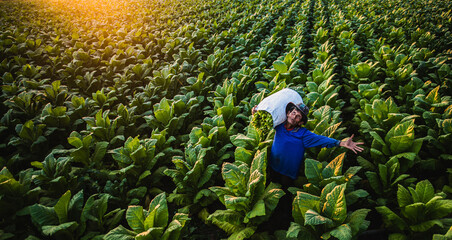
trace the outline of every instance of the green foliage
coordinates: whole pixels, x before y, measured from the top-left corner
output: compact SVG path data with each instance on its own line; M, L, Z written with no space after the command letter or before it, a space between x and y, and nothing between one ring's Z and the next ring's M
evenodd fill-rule
M156 153L156 145L158 140L152 138L140 140L136 136L135 138L129 137L124 144L124 146L110 151L114 160L115 160L119 169L113 173L118 173L122 175L130 181L138 185L147 184L155 185L163 175L163 172L166 168L162 160L165 155L163 152Z
M73 196L69 190L61 196L53 207L49 207L41 204L35 204L29 207L29 213L33 222L38 228L43 235L58 239L100 238L108 231L118 224L125 210L116 209L107 213L109 195L105 194L96 194L89 197L85 204L82 190Z
M340 118L341 112L327 105L313 111L309 116L309 120L306 125L306 128L319 135L325 136L336 139L340 139L341 134L345 128L339 128L342 123L342 119ZM314 158L320 161L329 161L330 159L335 157L335 153L339 150L335 148L310 148L306 150L308 157Z
M178 95L172 100L168 100L165 98L161 99L160 103L154 105L154 116L147 117L146 120L150 126L154 128L158 128L162 130L167 129L168 133L172 135L187 128L190 121L190 117L200 110L200 105L204 99L202 96L194 96L194 92L191 92L185 95Z
M250 123L255 129L257 129L261 137L261 138L265 138L273 128L273 120L271 114L265 111L257 111L253 116L253 117Z
M41 170L34 173L32 179L35 184L43 189L47 189L46 193L47 195L56 197L61 195L68 189L71 184L74 184L75 180L70 174L71 168L70 159L66 157L55 158L54 154L51 153L45 158L43 162L32 162L31 165Z
M99 141L105 141L109 143L114 146L124 141L124 137L117 127L117 119L111 121L109 117L109 112L108 110L104 112L101 110L96 113L95 117L84 117L83 119L87 124L87 129L81 133L85 133L88 135L92 133L95 138Z
M263 151L258 151L255 156L250 166L242 162L236 162L236 164L228 163L224 163L222 169L222 175L225 182L225 187L212 187L210 188L218 197L221 202L226 208L226 210L217 210L206 219L221 228L229 235L229 239L242 239L251 237L254 233L258 225L268 219L275 208L280 199L284 194L277 184L271 183L266 186L266 162L267 152L265 148Z
M411 178L409 174L402 174L400 171L400 164L397 158L393 158L384 164L372 165L366 165L373 170L365 173L370 185L373 190L379 197L377 200L378 204L388 204L386 202L396 200L394 195L396 186L400 184L407 186L416 181L416 178ZM365 164L365 160L359 157L358 162Z
M235 119L239 113L240 109L237 105L234 94L230 94L224 98L221 98L223 97L213 99L214 106L213 110L208 110L206 113L212 117L217 116L222 116L227 127L229 128L234 123Z
M96 142L94 145L92 134L85 136L84 137L77 132L72 132L68 138L68 143L76 148L70 150L70 155L73 161L82 163L85 167L89 167L102 168L102 159L104 158L107 148L109 144L108 142ZM92 155L91 152L92 148L94 148L94 152Z
M204 148L212 147L217 157L216 165L221 165L223 161L229 159L232 155L230 148L233 147L229 140L229 136L235 131L233 126L227 128L223 116L219 115L212 118L206 117L200 127L193 127L189 135L189 139L187 143L188 148L196 147L196 145L200 145Z
M331 182L322 189L320 196L313 195L305 192L299 191L293 202L293 209L292 214L295 222L292 222L286 237L291 238L295 238L299 237L305 239L329 239L333 237L340 239L351 239L368 228L370 222L365 220L370 209L359 209L352 212L347 212L347 207L345 194L346 184L337 185L335 182Z
M276 231L268 219L283 193L276 184L266 184L264 150L272 144L273 132L261 137L255 127L249 126L251 109L269 95L287 87L297 89L312 110L306 127L318 134L341 140L344 127L360 136L366 144L356 160L367 172L359 173L351 155L345 163L341 154L343 148L307 149L305 192L322 199L321 189L332 183L340 185L326 190L331 201L336 199L337 216L314 206L306 211L308 222L295 220L287 236L303 239L347 239L354 238L368 226L365 207L386 206L411 225L418 226L405 216L409 211L396 206L396 185L400 184L409 191L415 178L428 180L451 197L450 159L452 74L450 64L450 1L423 2L418 0L374 2L370 1L198 1L142 1L96 0L59 1L0 1L0 110L3 114L0 120L0 172L0 239L103 239L109 231L109 239L173 239L224 238L227 233L232 239L255 238L285 238L287 230ZM427 232L415 232L407 226L404 231L394 230L391 239L414 239L447 238L450 231L450 213L437 221L424 212L424 228L433 225ZM168 225L169 216L177 207L180 212L199 215L203 221L188 222L187 214L177 214ZM152 198L164 191L169 203L159 194L149 208L131 206L123 219L126 205L148 205ZM411 192L410 209L422 208ZM350 206L357 210L343 218L344 209L339 205ZM218 169L222 164L224 187L210 187L222 182ZM218 197L226 207L221 211L213 200ZM446 199L445 194L436 194L444 197L432 204L441 206ZM254 232L267 221L270 228L262 227L264 233ZM217 232L215 224L231 232ZM169 212L161 216L157 208ZM119 225L128 221L129 229Z
M308 79L308 82L306 82L307 93L307 104L316 108L319 108L326 105L338 110L344 106L345 102L339 99L338 98L341 87L334 84L333 79L334 75L328 76L329 72L325 73L317 69L312 72L312 79Z
M174 169L167 169L163 172L168 176L171 177L177 188L169 195L168 199L170 202L174 202L178 205L183 207L179 212L192 213L199 212L201 207L206 207L216 199L215 195L208 187L212 186L216 171L219 169L213 158L214 154L212 147L207 148L203 148L202 145L196 145L193 147L187 147L185 150L185 157L179 156L173 157L173 163L176 168Z
M176 213L170 223L168 223L169 217L167 202L165 193L161 193L152 200L149 206L149 210L145 210L142 206L129 206L126 213L126 219L132 230L127 229L121 225L112 230L105 235L104 239L165 239L163 240L172 239L179 239L180 235L189 219L187 214L180 213Z
M269 82L263 81L257 81L255 84L258 89L265 89L270 91L275 92L293 84L294 85L306 82L307 76L302 71L299 67L301 62L298 58L298 54L294 54L290 52L283 57L278 58L280 59L274 61L272 65L273 69L266 69L263 75Z
M235 161L243 162L250 166L257 151L264 149L272 144L273 140L273 136L271 133L266 136L261 136L257 129L250 125L247 130L247 135L242 134L232 135L231 138L231 142L237 147L234 153Z
M370 151L373 164L376 165L380 163L385 164L385 159L399 159L401 173L403 173L413 166L416 158L418 158L418 154L422 146L423 140L422 138L415 138L414 133L414 126L415 128L414 120L408 120L395 125L382 137L374 131L370 131L369 134L375 139L373 139ZM360 164L364 166L369 165L369 161L361 158Z
M342 170L345 158L345 153L342 153L328 163L322 162L307 158L305 161L305 175L309 183L303 185L304 192L314 195L319 195L324 187L334 181L337 185L347 183L347 188L345 192L345 195L347 199L347 204L351 205L359 199L357 198L367 197L369 194L364 189L355 189L355 185L362 179L356 175L361 168L356 166L348 168L344 174ZM296 189L291 191L295 193Z
M444 199L444 195L441 193L435 193L433 186L428 180L424 180L417 183L415 188L410 187L406 188L401 185L398 185L397 200L400 211L395 212L389 208L385 206L376 207L376 210L382 215L385 226L391 230L394 234L398 233L407 234L406 237L416 236L416 233L421 233L425 234L433 232L435 228L443 228L448 227L448 218L444 218L452 213L452 200Z
M17 215L17 211L21 209L32 202L37 200L39 192L39 189L32 189L32 179L33 171L30 169L22 171L19 175L19 180L16 180L9 170L5 166L0 172L0 207L1 219L4 220L8 217L12 215Z

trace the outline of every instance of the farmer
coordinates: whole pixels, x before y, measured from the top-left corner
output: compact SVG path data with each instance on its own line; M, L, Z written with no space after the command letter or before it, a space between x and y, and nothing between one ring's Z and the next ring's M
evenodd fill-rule
M298 105L290 103L286 107L286 112L287 120L283 123L275 127L276 132L271 150L270 159L270 178L280 183L286 188L291 185L292 181L296 179L304 157L305 148L316 147L325 147L329 148L339 146L347 148L353 151L354 153L361 152L364 148L357 146L364 143L353 141L353 134L349 139L342 141L315 134L300 125L307 123L308 119L309 108L302 103ZM257 111L255 106L252 110L252 115Z

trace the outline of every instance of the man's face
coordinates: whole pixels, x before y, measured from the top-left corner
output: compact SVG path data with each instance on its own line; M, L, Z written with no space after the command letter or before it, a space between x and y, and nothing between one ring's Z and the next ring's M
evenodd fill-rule
M287 114L287 120L290 125L295 126L299 126L301 123L303 117L300 111L296 109L295 109L288 113Z

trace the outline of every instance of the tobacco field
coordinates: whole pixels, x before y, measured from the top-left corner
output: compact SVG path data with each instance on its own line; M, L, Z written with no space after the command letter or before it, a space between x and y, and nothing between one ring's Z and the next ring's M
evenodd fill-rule
M387 0L177 0L0 0L0 239L107 239L304 239L367 239L409 240L414 239L452 239L452 2L445 0L428 1L418 0L393 1ZM290 188L284 189L269 176L267 162L275 131L263 136L251 124L251 109L266 97L285 88L291 88L299 92L310 109L309 120L305 127L314 133L341 140L354 134L357 141L364 141L364 151L356 154L343 148L311 148L307 150L300 176ZM286 198L289 211L279 211Z

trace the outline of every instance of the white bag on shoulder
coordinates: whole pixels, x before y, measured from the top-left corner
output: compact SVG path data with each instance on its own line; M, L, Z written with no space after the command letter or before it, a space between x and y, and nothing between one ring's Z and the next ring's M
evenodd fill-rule
M286 108L287 104L292 102L293 104L298 105L303 102L302 98L299 93L294 90L287 88L279 91L265 98L257 105L256 110L262 110L266 111L272 115L273 123L273 128L286 121Z

